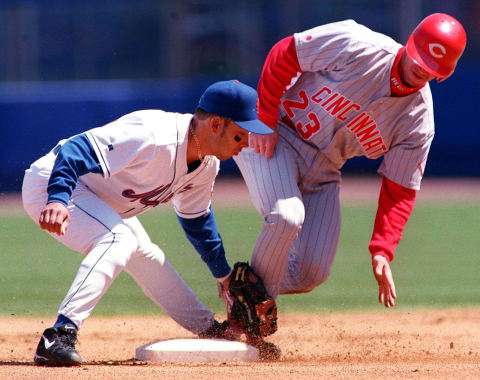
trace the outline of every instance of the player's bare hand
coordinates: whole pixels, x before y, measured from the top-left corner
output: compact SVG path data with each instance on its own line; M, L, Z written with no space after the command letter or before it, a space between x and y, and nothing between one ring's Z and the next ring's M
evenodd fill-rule
M224 277L220 278L217 279L218 283L225 289L228 289L229 287L230 279L231 275L231 271L229 274Z
M46 205L43 209L40 214L39 220L39 224L41 228L51 233L55 233L59 235L65 235L67 229L70 222L70 214L67 208L62 204L57 202L53 202Z
M388 260L384 256L380 255L375 255L372 259L372 267L374 275L378 284L379 290L379 302L384 304L387 308L395 306L396 292L392 274Z
M274 128L274 134L262 135L252 133L250 134L249 143L250 146L256 153L264 155L266 158L270 158L273 154L276 145L278 141L278 131Z
M223 300L225 304L227 309L227 314L230 311L233 304L233 298L229 291L229 285L230 283L231 271L228 275L220 279L217 279L217 285L219 298Z

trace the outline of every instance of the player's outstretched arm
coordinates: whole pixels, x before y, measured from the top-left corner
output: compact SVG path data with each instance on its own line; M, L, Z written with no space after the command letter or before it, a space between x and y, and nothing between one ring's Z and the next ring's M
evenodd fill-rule
M39 224L41 228L51 233L55 233L58 235L65 235L67 229L70 222L70 214L67 208L61 203L57 202L53 202L46 205L43 209L40 214L39 220Z
M384 256L380 255L373 255L372 258L372 267L374 275L378 284L379 290L379 302L384 304L387 308L395 306L396 292L392 274L388 260Z
M373 271L379 287L379 302L384 304L387 308L395 306L396 292L392 274L389 263L394 257L394 252L396 247L402 236L402 232L407 222L415 203L416 191L405 187L390 181L387 177L383 176L374 228L369 246L369 250L372 256L372 263Z

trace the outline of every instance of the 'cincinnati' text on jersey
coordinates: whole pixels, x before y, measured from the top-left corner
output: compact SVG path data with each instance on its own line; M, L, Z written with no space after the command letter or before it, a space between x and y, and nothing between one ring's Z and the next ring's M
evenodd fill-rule
M304 89L298 92L298 97L302 100L298 101L289 99L283 100L282 105L289 118L293 119L295 115L295 109L304 110L308 108L311 101L317 104L333 117L343 122L352 116L352 119L346 124L346 128L351 131L366 153L367 157L374 159L385 153L388 149L377 127L375 120L364 112L359 113L361 106L327 87L324 87L311 96L308 96ZM309 120L307 123L297 122L294 127L304 140L308 140L320 130L320 122L317 116L314 112L309 112L307 116Z

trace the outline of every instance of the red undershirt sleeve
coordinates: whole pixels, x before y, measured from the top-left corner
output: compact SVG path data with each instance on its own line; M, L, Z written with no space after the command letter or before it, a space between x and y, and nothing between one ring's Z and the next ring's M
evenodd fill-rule
M292 78L296 77L298 72L301 72L296 51L294 38L291 36L281 40L273 46L268 55L264 64L257 88L259 97L258 115L260 120L269 126L275 128L279 117L279 108L280 100L287 87L291 82Z
M374 228L369 246L369 250L372 255L379 254L387 258L389 262L393 260L396 247L402 236L402 232L407 222L415 204L416 191L405 187L395 183L383 176Z

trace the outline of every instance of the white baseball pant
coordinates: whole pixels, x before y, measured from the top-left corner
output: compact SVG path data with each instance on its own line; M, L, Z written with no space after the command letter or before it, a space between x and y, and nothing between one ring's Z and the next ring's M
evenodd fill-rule
M213 314L195 295L170 264L161 249L151 241L147 233L137 218L123 219L113 209L84 186L80 182L75 189L68 205L71 221L66 234L62 236L50 234L57 240L69 248L86 255L69 290L58 311L70 319L80 328L84 320L89 316L118 274L123 270L130 274L140 286L145 294L179 324L196 335L210 327L214 320ZM26 171L22 193L24 208L33 220L38 224L39 215L47 200L47 188L50 172L33 168Z

